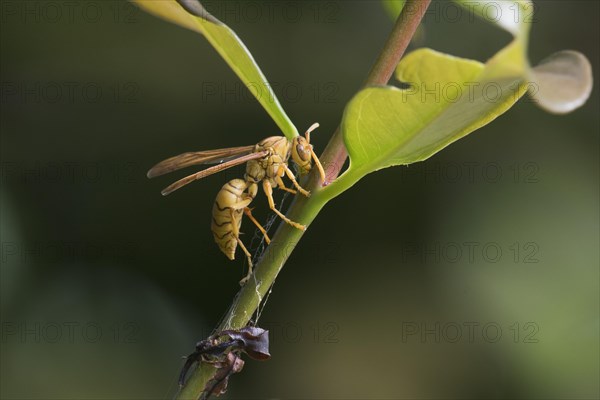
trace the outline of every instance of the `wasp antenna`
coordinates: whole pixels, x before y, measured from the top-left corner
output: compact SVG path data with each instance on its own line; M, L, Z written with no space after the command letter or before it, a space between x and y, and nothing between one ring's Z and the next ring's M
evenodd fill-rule
M318 128L321 125L317 122L316 122L310 126L307 130L306 133L309 133Z
M310 133L319 127L321 125L317 122L316 122L310 126L307 130L305 134L306 139L310 142Z

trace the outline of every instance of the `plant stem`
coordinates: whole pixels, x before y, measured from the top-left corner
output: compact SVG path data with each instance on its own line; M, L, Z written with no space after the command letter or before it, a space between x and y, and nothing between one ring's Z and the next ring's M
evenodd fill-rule
M226 316L217 331L228 329L239 329L246 326L257 309L304 232L292 227L285 223L281 223L267 249L256 266L254 275L238 293ZM431 0L407 0L379 56L372 67L364 84L366 86L387 84L421 21L429 5ZM318 174L313 172L305 187L312 191L312 196L308 198L300 195L296 196L288 212L289 218L307 226L310 224L329 199L319 193L321 186L318 180ZM348 155L338 126L320 159L325 169L327 181L331 182L337 177ZM176 398L181 399L198 399L208 382L215 372L215 368L209 364L201 363Z
M392 76L395 69L403 55L423 17L430 4L431 0L407 0L403 9L396 21L394 27L377 59L373 65L362 87L381 85L386 85ZM331 138L320 159L323 164L327 166L326 171L327 182L332 182L337 177L347 158L347 153L343 141L340 128L338 127Z

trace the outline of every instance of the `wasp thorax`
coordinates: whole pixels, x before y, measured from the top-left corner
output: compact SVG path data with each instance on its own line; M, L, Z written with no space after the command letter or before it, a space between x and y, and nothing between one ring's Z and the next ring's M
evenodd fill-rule
M311 169L312 165L311 160L311 146L305 138L301 136L297 136L293 141L292 150L291 154L293 162L299 167L301 175L307 174Z

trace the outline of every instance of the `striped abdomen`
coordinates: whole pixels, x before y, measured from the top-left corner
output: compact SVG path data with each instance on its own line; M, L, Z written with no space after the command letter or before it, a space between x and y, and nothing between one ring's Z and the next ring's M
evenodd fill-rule
M242 219L243 212L245 205L239 206L243 199L243 194L247 187L246 181L239 179L233 179L224 185L218 193L213 206L211 227L215 241L223 253L232 261L235 257L235 251L237 247L237 242Z

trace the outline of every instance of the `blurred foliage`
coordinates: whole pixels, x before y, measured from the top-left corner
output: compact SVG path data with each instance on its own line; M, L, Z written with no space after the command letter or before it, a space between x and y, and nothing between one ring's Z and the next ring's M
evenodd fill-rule
M243 173L241 169L210 177L166 199L158 193L170 180L147 181L144 171L158 160L184 151L250 144L277 132L277 127L203 38L116 1L88 2L54 20L41 2L31 2L27 13L20 2L3 1L0 30L2 99L1 116L2 349L0 360L3 398L166 398L175 388L180 356L191 352L196 341L207 336L229 306L243 272L241 260L228 262L213 243L209 225L213 197L224 182ZM599 366L598 91L596 83L589 103L569 116L550 116L524 98L506 116L422 163L372 174L324 209L287 264L271 294L259 325L271 331L271 359L266 363L249 362L230 382L229 398L449 397L597 398ZM208 2L207 9L234 29L251 50L295 125L305 127L318 120L322 127L313 138L316 149L322 149L340 120L344 105L358 89L390 29L389 17L377 2L306 2L268 8L272 2ZM598 2L539 1L531 34L531 64L558 50L571 47L589 56L598 83ZM445 17L445 3L434 3L424 22L427 47L484 62L511 39L509 35L477 19ZM463 326L470 322L500 325L503 336L493 344L479 332L469 341L466 329L457 343L428 334L423 341L406 329ZM51 324L102 328L101 340L79 334L51 343ZM528 321L537 324L536 343L524 343ZM266 201L259 199L255 213L266 219ZM503 251L499 261L492 256L482 253L483 248ZM457 260L451 252L455 242L463 252ZM470 259L466 242L479 244ZM519 339L514 343L514 323L519 322Z

